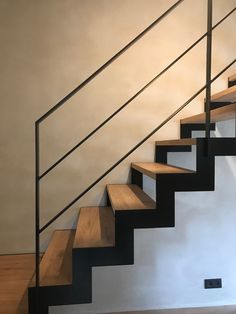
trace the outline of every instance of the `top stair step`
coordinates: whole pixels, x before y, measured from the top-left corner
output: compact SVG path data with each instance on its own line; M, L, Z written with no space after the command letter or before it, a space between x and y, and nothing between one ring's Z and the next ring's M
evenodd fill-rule
M144 163L140 162L141 163L132 163L132 168L133 168L146 175L154 179L156 179L156 176L159 174L175 174L192 173L193 171L186 169L169 165L167 164L160 163L148 162Z
M114 211L131 210L137 210L156 209L156 204L146 193L142 191L142 189L138 186L134 184L121 184L119 185L108 185L107 188L108 193L112 207Z
M211 122L225 121L226 120L235 119L236 113L236 104L233 104L229 105L212 110L211 111ZM203 113L201 114L195 115L181 120L181 124L190 124L205 123L206 115L207 114Z
M107 247L111 247L115 245L115 224L114 215L111 207L90 207L86 208L81 208L80 211L76 233L73 248L88 248Z
M189 146L196 145L196 138L185 138L183 139L167 140L160 141L156 141L156 145L159 146Z
M222 91L213 95L212 94L211 101L214 102L228 102L232 103L236 102L236 86L231 86L233 87L229 87L229 88Z

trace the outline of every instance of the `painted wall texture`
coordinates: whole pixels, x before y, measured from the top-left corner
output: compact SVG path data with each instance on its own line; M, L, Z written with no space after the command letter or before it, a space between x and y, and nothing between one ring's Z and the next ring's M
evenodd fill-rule
M0 0L1 75L0 81L1 103L1 150L0 154L1 174L0 250L1 254L33 251L34 221L34 121L88 76L168 8L175 1L159 0L79 0L58 1ZM187 0L145 37L97 78L88 86L41 125L41 171L45 170L58 158L74 145L150 80L202 34L206 26L206 0L197 1ZM169 72L156 82L106 126L47 177L42 182L42 211L41 220L43 224L125 153L176 109L204 84L205 76L205 42L203 41ZM158 139L178 137L178 120L182 117L202 111L204 93L185 110L101 182L45 233L42 242L43 250L53 229L75 227L78 210L81 206L104 204L105 188L106 183L126 183L129 177L129 166L131 161L153 160L154 141ZM213 49L213 76L235 57L235 35L233 31L235 16L233 16L214 32ZM236 5L234 0L214 0L214 24ZM233 72L233 68L213 84L213 92L225 88L227 75ZM145 237L153 238L153 233L163 233L157 230L145 233Z

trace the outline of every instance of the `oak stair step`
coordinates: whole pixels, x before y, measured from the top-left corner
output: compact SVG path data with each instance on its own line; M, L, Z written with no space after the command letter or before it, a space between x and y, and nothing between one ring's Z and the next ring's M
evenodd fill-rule
M156 179L156 176L159 174L178 174L189 173L193 173L193 171L184 168L178 167L177 167L162 163L146 162L140 162L136 163L132 163L131 167L146 175L154 179Z
M107 185L107 189L111 204L114 211L131 210L138 210L155 209L156 207L156 203L138 186L134 184L120 184L116 185Z
M68 285L72 283L72 248L75 234L75 230L56 230L53 234L52 238L46 251L41 261L40 266L40 285L45 286ZM34 285L35 277L30 285L32 286Z
M214 102L228 102L232 103L236 102L236 86L231 86L233 87L229 87L229 88L222 91L213 95L212 94L211 101Z
M211 111L211 122L216 122L228 120L233 119L235 119L236 115L236 104L232 104L212 110ZM205 113L201 113L181 120L181 124L192 124L205 123L206 115Z
M113 247L115 244L115 222L114 215L113 211L111 207L88 207L86 208L81 208L80 211L77 227L73 248L86 248L109 247Z
M156 145L161 146L189 146L196 145L196 138L185 138L183 139L166 140L160 141L156 141Z

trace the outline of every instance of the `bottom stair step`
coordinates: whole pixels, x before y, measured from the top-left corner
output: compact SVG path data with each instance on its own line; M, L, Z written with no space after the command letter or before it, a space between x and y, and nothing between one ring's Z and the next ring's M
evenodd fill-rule
M155 209L156 207L156 203L138 186L134 184L121 184L119 185L108 185L107 188L108 193L112 207L114 211L125 210L136 210Z
M40 285L45 286L68 285L72 283L72 248L75 234L75 230L58 230L53 233L52 238L40 264ZM30 286L33 286L35 279L34 279Z
M115 220L113 212L111 207L88 207L86 208L81 208L74 242L73 248L86 248L107 247L111 247L115 246Z

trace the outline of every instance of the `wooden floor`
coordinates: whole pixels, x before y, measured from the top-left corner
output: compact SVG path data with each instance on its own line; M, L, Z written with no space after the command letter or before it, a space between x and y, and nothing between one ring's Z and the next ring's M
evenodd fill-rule
M141 311L129 312L109 313L112 314L236 314L236 305L234 306L228 306L214 307L194 308L177 309L167 310L159 310Z
M0 314L28 314L27 297L27 288L32 277L34 272L34 255L30 254L26 254L22 255L4 255L0 256Z

